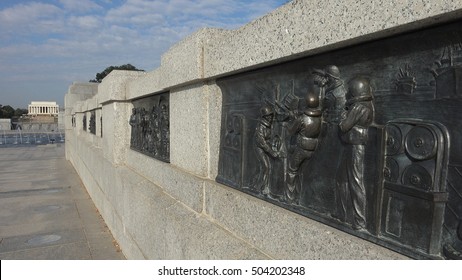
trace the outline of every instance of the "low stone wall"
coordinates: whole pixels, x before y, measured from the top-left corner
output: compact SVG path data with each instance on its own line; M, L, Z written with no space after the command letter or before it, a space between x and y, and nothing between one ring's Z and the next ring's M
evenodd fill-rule
M57 122L42 122L36 121L38 122L23 122L19 123L20 126L22 130L30 132L34 132L41 131L49 132L58 131L59 126Z
M0 119L0 130L4 131L5 130L10 130L11 128L11 119Z
M65 97L66 157L72 163L127 258L132 259L401 259L407 257L215 182L218 171L222 109L222 93L216 82L218 78L363 42L409 31L456 19L462 17L462 3L455 1L431 2L419 1L350 1L343 3L331 0L319 2L313 1L292 1L271 13L236 30L203 29L180 42L163 55L161 66L152 72L113 71L100 84L73 83ZM150 95L165 92L170 93L170 164L130 149L132 101ZM96 127L92 133L87 126L91 117L95 119Z

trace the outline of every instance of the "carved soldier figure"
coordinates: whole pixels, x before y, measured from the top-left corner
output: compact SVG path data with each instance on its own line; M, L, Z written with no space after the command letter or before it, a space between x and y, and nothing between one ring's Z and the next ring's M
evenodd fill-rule
M93 110L90 114L89 127L89 129L92 134L96 134L96 124L95 113Z
M146 112L145 120L147 124L146 126L146 130L145 141L146 151L150 154L155 154L154 140L153 133L154 128L153 124L155 120L153 119L156 117L155 112L155 106L153 106L151 110L151 111Z
M311 158L318 145L318 137L321 131L321 110L318 109L319 105L319 97L313 93L308 93L306 99L306 108L301 115L297 116L293 122L289 125L288 130L289 134L296 134L296 146L292 153L289 156L289 164L286 183L285 193L289 201L293 201L297 202L300 191L296 187L295 180L300 168L304 161Z
M161 127L161 145L160 149L161 149L160 153L163 158L168 159L169 157L169 109L166 103L162 102L161 103L161 112L160 116L161 120L160 119Z
M346 92L343 81L341 78L340 71L337 66L330 65L321 70L313 70L313 82L319 87L319 91L322 114L323 126L319 137L319 141L317 149L317 153L322 155L322 160L319 161L314 169L325 174L324 180L324 184L332 187L331 193L336 191L337 175L339 169L341 157L343 153L345 146L339 136L340 134L339 123L345 106L346 98ZM337 213L330 213L335 217Z
M148 141L147 136L149 133L148 134L149 120L149 115L146 111L145 108L140 108L140 118L141 138L140 149L143 151L147 151L147 147Z
M150 137L149 135L150 142L149 146L151 154L158 155L160 142L160 134L159 123L158 108L155 104L152 108L151 112L150 123Z
M84 114L82 122L83 122L83 130L86 131L87 131L87 127L86 114Z
M347 104L347 110L343 113L344 117L340 122L339 127L342 133L342 141L348 145L343 153L337 181L337 188L339 195L340 209L339 218L344 222L346 221L347 211L352 208L353 212L352 228L357 230L366 228L366 192L364 182L364 168L365 146L368 140L368 129L374 119L374 110L372 90L368 79L359 77L352 79L349 83L348 91L347 95L348 99Z
M130 117L129 123L131 127L131 137L130 142L132 147L136 147L137 145L138 130L137 123L137 110L136 108L132 108L132 114Z
M272 150L272 140L271 136L272 132L272 125L275 113L273 109L270 105L266 104L260 109L261 116L255 132L255 138L256 144L255 148L258 160L259 160L260 164L259 180L257 182L256 189L266 195L269 194L270 175L272 167L271 161L270 157L275 158L279 156L279 152Z
M329 65L323 70L314 70L315 77L314 82L320 86L322 90L321 94L322 102L322 106L324 114L323 118L325 122L330 123L338 124L345 106L346 98L346 92L343 81L340 77L340 72L337 66L333 65Z

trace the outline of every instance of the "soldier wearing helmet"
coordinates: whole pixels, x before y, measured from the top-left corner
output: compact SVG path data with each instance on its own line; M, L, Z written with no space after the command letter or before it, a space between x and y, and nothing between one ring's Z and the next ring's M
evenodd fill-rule
M340 138L340 130L339 125L346 101L346 91L339 68L334 65L329 65L317 70L312 71L314 85L319 88L320 104L323 124L319 139L318 146L316 150L318 155L322 155L312 167L315 173L326 174L319 180L323 180L324 184L332 188L332 192L335 192L340 161L345 148L344 144ZM314 178L312 175L310 178Z
M135 147L136 145L136 139L138 135L137 128L137 110L136 108L132 108L132 113L129 120L129 123L131 127L131 134L130 143L131 147Z
M368 139L368 128L373 123L374 117L374 109L372 91L369 79L361 77L353 78L349 83L346 106L346 110L340 123L339 127L342 133L342 140L347 146L343 153L339 170L337 182L337 187L339 198L339 218L346 223L347 212L351 209L353 210L353 218L352 225L353 229L360 230L366 229L366 192L364 184L364 163L365 149Z
M340 129L344 133L342 140L350 144L360 144L364 145L367 141L367 129L373 121L374 115L374 107L372 101L373 100L371 87L368 79L359 77L361 78L353 78L349 83L346 106L347 110L343 113L343 118L339 125Z
M255 142L256 144L255 149L258 159L260 163L260 169L258 181L257 185L255 187L258 191L262 191L263 194L269 194L270 175L272 167L271 158L275 158L279 157L280 153L272 149L272 126L275 113L273 107L266 103L260 110L261 116L255 132Z
M340 72L337 66L333 65L329 65L324 68L324 70L315 69L313 72L314 78L314 83L318 85L321 89L322 106L324 114L323 116L324 120L328 123L333 123L338 124L346 102L345 98L346 91L342 80L340 76Z
M285 193L289 201L293 201L297 202L300 191L296 186L295 180L300 168L304 161L312 157L318 145L318 137L321 131L321 110L319 110L319 96L311 92L309 92L306 97L306 107L302 114L296 117L294 121L289 125L288 130L289 134L296 134L296 146L290 156L288 171L286 181Z
M161 144L160 149L160 157L164 159L169 159L170 151L170 138L169 131L170 133L169 124L169 112L168 101L166 100L162 100L161 98L160 103L160 140Z

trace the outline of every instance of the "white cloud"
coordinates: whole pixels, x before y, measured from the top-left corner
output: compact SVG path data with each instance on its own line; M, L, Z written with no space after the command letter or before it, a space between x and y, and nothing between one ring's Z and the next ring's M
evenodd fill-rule
M93 1L89 0L59 0L59 2L63 5L65 10L72 13L79 13L88 12L96 10L100 10L103 8L102 7Z
M73 80L87 81L107 66L130 63L141 69L151 70L159 65L161 56L170 46L202 27L235 28L275 8L280 0L253 1L239 0L157 0L153 1L143 0L100 0L96 1L84 0L36 0L22 4L18 4L0 11L0 84L13 90L16 84L28 85L36 91L27 94L33 95L38 91L48 91L31 85L41 81L45 84L58 83L66 86L58 93L54 87L55 94L61 96ZM0 91L0 100L4 97Z
M272 9L275 5L274 1L262 1L256 4L245 1L217 0L160 0L156 1L140 0L128 0L122 5L107 12L106 19L110 22L143 25L147 25L151 26L156 24L171 25L184 25L193 22L202 22L201 26L197 27L202 27L212 19L222 27L228 28L243 24L251 19L248 15L262 14ZM223 18L229 20L224 22ZM244 14L244 17L237 14Z
M161 1L129 0L121 6L113 9L109 10L106 16L106 20L112 23L127 24L148 25L152 25L159 24L159 20L162 20L164 17L164 3Z
M36 33L46 33L59 29L61 25L62 10L54 5L34 2L31 2L26 4L19 4L9 8L0 11L0 26L2 27L0 30L0 35L5 36L33 34Z
M33 45L35 55L54 57L74 55L84 52L94 53L95 50L87 46L96 46L95 49L111 50L115 52L132 51L140 54L140 51L132 50L133 46L156 47L156 44L162 44L161 49L165 51L166 44L171 45L200 28L207 27L235 28L248 21L248 14L256 12L266 12L274 7L274 3L266 4L244 1L216 0L159 0L155 1L141 0L128 0L106 11L102 11L100 5L88 0L59 0L68 10L64 10L50 4L31 2L27 4L20 4L0 11L1 38L5 39L5 34L10 37L11 41L5 40L0 45L0 52L10 52L4 47L9 45L18 52L23 51L22 47L16 48L14 44ZM99 13L94 13L83 15L74 14L72 8L79 10L99 9ZM25 52L23 58L29 55ZM116 50L122 46L123 50ZM22 36L12 36L18 34Z
M123 4L108 11L104 19L107 24L125 26L129 28L136 29L140 36L145 36L152 34L159 38L164 38L164 40L170 40L170 44L174 43L203 27L213 27L231 29L236 28L255 18L258 14L260 16L274 8L278 1L265 1L227 0L158 0L154 1L142 0L127 0Z
M91 29L95 30L98 29L101 25L101 21L98 17L94 16L71 16L68 20L68 24L70 25L70 29L93 30Z
M25 21L31 21L42 18L47 18L55 16L62 11L57 7L53 5L43 3L31 2L26 4L19 4L9 8L0 11L0 20L2 23L15 24L19 24Z

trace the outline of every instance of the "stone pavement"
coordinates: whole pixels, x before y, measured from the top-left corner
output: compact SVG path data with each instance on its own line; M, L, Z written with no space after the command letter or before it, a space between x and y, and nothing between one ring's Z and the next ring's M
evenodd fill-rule
M64 157L64 144L50 144L52 145L17 147L0 147L0 259L33 259L63 260L94 259L117 260L125 258L94 205L71 164Z

